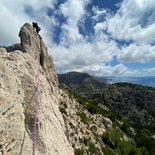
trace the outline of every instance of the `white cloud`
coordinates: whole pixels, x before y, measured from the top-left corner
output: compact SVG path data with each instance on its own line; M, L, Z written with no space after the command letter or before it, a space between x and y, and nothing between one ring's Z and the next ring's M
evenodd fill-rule
M99 20L103 17L108 15L108 10L103 8L99 8L98 6L93 6L92 10L94 15L92 18L95 22L99 22Z
M154 76L155 68L155 67L151 68L145 68L137 70L129 70L129 69L125 72L124 76L132 76L130 77L137 76Z
M94 64L94 65L87 66L83 66L82 68L74 70L80 72L85 72L89 73L93 75L99 76L116 75L118 76L123 74L126 73L127 69L123 64L119 64L115 66L109 66L102 64L103 65L98 64Z
M73 43L80 42L83 38L83 37L79 32L78 23L79 23L81 18L85 15L86 12L85 7L87 5L88 1L78 0L68 0L60 6L60 10L62 14L63 14L66 19L67 17L67 22L62 25L61 28L62 28L61 43L68 46L69 45Z
M118 52L118 48L116 42L113 41L108 39L108 38L109 37L102 33L98 33L92 40L91 43L86 41L85 39L81 40L80 44L79 42L71 44L70 45L69 47L66 47L62 45L57 46L53 48L53 55L57 61L55 62L57 67L58 71L65 70L65 68L69 69L70 71L75 69L79 69L83 67L84 66L89 66L93 64L107 63L108 62L112 60L114 55Z
M115 15L110 18L108 17L106 21L104 22L106 23L108 32L112 34L112 35L115 39L124 40L132 40L138 43L154 43L155 41L155 1L153 0L124 0L121 5L120 8Z
M155 67L151 68L144 68L139 70L129 69L125 66L123 64L119 64L115 66L113 66L107 65L109 66L102 64L103 65L95 64L97 65L86 66L80 69L75 70L75 71L84 72L90 73L90 74L98 76L124 76L128 77L139 76L153 76L155 71Z
M80 69L75 69L74 71L82 72L86 72L92 75L101 76L123 76L127 77L142 76L154 76L155 68L155 67L151 68L145 68L137 70L136 69L132 69L132 70L127 68L125 65L121 64L115 65L117 66L113 66L107 65L109 66L102 64L103 65L97 64L93 64L95 65L85 66L84 66Z
M95 64L104 63L108 62L112 60L114 55L116 55L118 49L117 44L115 41L110 40L108 36L102 32L96 34L92 37L90 42L87 41L87 35L85 38L79 31L79 23L88 15L87 12L86 7L89 2L89 1L78 0L72 1L73 0L69 0L60 6L60 11L66 18L67 19L66 23L63 23L61 27L62 31L59 45L54 45L56 46L51 47L52 54L56 61L55 62L57 69L58 72L63 72L82 69L81 68L84 66L89 66Z
M144 75L147 76L151 76L155 74L153 74L155 71L155 67L150 68L144 69L142 70Z
M119 53L117 55L117 59L122 62L126 63L137 62L141 63L145 63L153 61L155 61L155 46L152 46L148 44L139 45L133 44L130 45L126 47L123 47Z
M101 22L97 23L96 24L94 27L95 33L97 33L103 30L104 29L106 29L106 23L105 22L103 23L99 23Z
M47 16L47 12L48 8L53 9L56 2L55 0L46 0L42 1L34 0L29 1L21 0L16 0L16 2L14 2L11 0L1 0L0 3L1 10L0 17L1 24L0 25L0 44L3 45L8 45L13 44L17 42L19 42L18 33L20 29L21 26L26 22L30 22L35 21L39 22L40 25L41 23L42 31L41 33L45 36L48 34L51 34L51 29L48 30L51 22L52 24L52 19L49 19L51 18Z

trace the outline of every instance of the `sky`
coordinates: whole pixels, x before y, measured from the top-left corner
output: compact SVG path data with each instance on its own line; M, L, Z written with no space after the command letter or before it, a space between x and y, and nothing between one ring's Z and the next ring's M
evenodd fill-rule
M32 23L33 21L37 22L41 28L41 32L40 33L48 48L48 52L53 58L57 73L64 73L72 71L85 72L97 76L155 76L155 4L155 0L43 0L45 1L35 0L28 1L22 0L1 0L0 3L0 46L7 46L19 42L18 34L21 26L25 23L28 22Z

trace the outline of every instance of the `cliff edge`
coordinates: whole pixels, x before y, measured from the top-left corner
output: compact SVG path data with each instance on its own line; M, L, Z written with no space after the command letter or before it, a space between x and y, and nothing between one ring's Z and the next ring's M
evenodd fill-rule
M0 155L25 155L32 154L33 133L34 117L36 100L35 97L36 83L36 79L39 78L39 100L37 129L36 150L36 155L74 155L73 150L69 143L65 134L65 127L62 115L59 110L59 104L61 96L59 92L57 76L56 75L54 65L52 61L51 57L48 56L47 48L44 43L42 39L40 39L34 28L29 23L25 23L21 28L19 35L21 40L21 44L16 44L10 47L0 48Z

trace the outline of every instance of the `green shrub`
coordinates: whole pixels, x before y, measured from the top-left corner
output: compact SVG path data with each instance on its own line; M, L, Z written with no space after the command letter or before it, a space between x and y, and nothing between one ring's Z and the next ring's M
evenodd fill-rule
M97 126L96 125L92 125L90 128L90 129L95 136L96 138L97 134L96 136L97 130Z
M155 155L155 139L152 138L149 131L147 130L140 130L137 134L135 138L137 146L140 147L146 148L149 153L149 155Z
M76 127L71 123L73 122L69 122L70 127L73 129Z
M98 148L94 146L96 145L91 142L89 142L89 151L90 155L102 155L99 148Z
M84 155L84 150L82 149L77 149L73 152L75 152L75 155Z
M106 155L110 155L108 154L113 155L117 154L120 155L148 155L148 153L148 152L145 147L136 147L136 145L132 143L127 141L123 141L122 139L123 135L118 131L116 129L112 129L114 130L108 131L104 134L102 135L102 139L105 144L105 149L104 147L103 151L105 154ZM153 155L154 154L149 154L149 155Z
M120 124L120 129L124 132L130 137L133 137L134 136L133 132L131 128L131 126L132 125L128 124L127 120L126 122L123 122L121 126Z
M104 147L102 147L102 151L104 154L105 155L117 155L113 149L112 149L108 146Z
M78 112L77 115L79 115L82 122L85 124L89 123L90 120L89 119L84 112Z
M60 107L59 108L60 112L65 114L66 116L67 114L67 113L65 109L66 108Z
M88 144L88 139L84 137L83 142L86 147Z

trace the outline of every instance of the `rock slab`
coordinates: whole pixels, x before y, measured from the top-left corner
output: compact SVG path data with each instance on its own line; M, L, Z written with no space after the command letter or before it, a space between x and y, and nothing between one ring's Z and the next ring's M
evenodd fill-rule
M59 110L59 103L60 95L58 86L58 82L53 63L52 59L48 55L47 49L42 39L40 39L38 35L30 24L26 22L21 29L19 35L21 39L21 43L15 46L10 46L8 52L7 50L8 48L0 48L0 155L28 155L32 154L33 132L33 127L35 107L36 102L35 95L35 90L36 80L39 76L39 107L37 127L37 134L36 155L73 155L74 153L72 148L66 137L65 132L65 127L63 118Z

